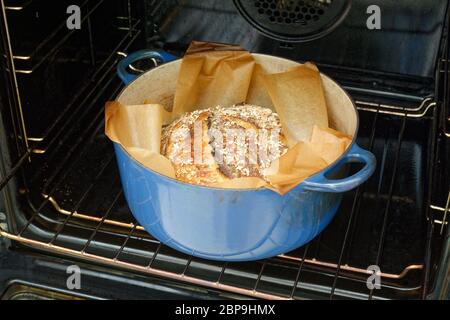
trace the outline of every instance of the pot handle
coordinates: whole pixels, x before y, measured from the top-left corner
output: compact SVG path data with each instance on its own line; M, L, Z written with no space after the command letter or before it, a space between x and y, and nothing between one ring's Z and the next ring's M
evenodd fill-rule
M139 76L128 72L127 69L131 64L139 60L152 58L160 60L165 63L178 59L179 58L173 55L162 50L148 49L138 51L134 52L128 55L118 63L117 69L117 73L120 78L123 82L126 85L138 77Z
M355 143L347 154L343 158L340 162L331 168L325 171L315 175L309 178L303 182L305 190L322 192L339 193L345 192L353 189L360 185L370 178L374 171L376 166L376 157L370 152L361 148ZM349 177L341 179L331 180L325 176L338 166L349 163L359 162L365 164L361 170Z

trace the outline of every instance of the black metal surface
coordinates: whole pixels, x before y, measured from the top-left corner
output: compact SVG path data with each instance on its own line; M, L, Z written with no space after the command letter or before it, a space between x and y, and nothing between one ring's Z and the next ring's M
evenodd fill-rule
M435 73L442 31L447 5L447 0L400 1L396 0L353 0L351 9L344 22L328 35L314 41L290 45L265 37L245 21L234 6L231 1L209 0L201 1L185 0L160 22L161 29L159 34L164 41L188 44L193 39L238 44L251 51L278 55L304 61L314 61L323 64L341 67L352 67L362 72L360 79L372 71L426 78L433 78ZM366 12L369 5L377 5L381 8L382 30L369 30L366 25L369 16ZM382 80L380 74L377 81ZM371 86L369 81L366 85Z
M315 40L331 32L344 20L350 9L351 5L351 0L334 1L310 0L233 0L240 13L250 24L265 35L279 41L296 42L301 42Z

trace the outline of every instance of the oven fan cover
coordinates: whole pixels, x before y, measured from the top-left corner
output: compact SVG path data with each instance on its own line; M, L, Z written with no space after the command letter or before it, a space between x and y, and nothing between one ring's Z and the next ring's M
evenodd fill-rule
M351 7L351 0L234 0L235 5L242 16L253 26L262 33L267 36L276 40L287 42L301 42L313 40L322 37L335 29L346 17Z

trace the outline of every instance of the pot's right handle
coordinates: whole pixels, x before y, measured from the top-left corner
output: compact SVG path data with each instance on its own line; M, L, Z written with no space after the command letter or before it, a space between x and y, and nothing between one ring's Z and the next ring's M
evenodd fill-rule
M360 185L370 178L374 171L376 166L376 157L370 152L361 148L355 143L351 149L337 165L338 166L347 163L357 162L366 164L361 170L349 177L341 179L333 180L327 178L326 175L332 171L337 166L334 166L324 172L321 172L305 180L303 183L305 190L323 192L340 193L348 191L353 189Z
M164 63L172 61L179 58L169 53L162 50L148 49L138 51L134 52L128 55L118 63L117 69L117 73L120 78L124 83L126 85L138 77L136 75L128 72L127 69L131 64L139 60L146 59L150 59L152 58L160 60Z

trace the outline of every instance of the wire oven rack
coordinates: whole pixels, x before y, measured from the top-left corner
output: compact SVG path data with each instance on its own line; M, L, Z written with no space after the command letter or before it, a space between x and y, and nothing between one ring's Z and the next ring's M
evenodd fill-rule
M19 12L28 8L34 0L17 2L9 4L4 0L0 1L2 31L6 36L5 46L6 56L6 69L10 76L10 104L12 104L12 119L14 130L19 138L16 146L18 155L11 169L2 178L0 184L1 190L6 184L29 159L32 154L42 154L56 142L70 121L66 121L65 116L71 113L73 117L78 114L79 110L99 87L108 75L107 81L111 82L111 74L114 73L116 60L120 56L120 52L128 49L136 40L142 32L138 27L141 23L140 19L133 18L130 14L130 1L128 0L128 12L122 16L116 16L117 20L123 21L124 26L118 29L124 32L108 54L90 75L90 79L98 81L98 86L92 88L88 82L80 88L60 113L43 132L36 136L29 133L30 129L25 120L24 111L24 96L19 81L19 75L32 76L44 63L49 61L52 54L62 48L74 35L74 31L65 29L65 20L59 23L43 38L39 40L39 45L34 47L31 52L23 52L16 54L13 49L8 15L9 11ZM98 12L105 1L98 1L93 4L88 0L80 0L80 8L86 11L81 22L87 24L89 41L89 51L93 53L94 49L91 21L92 16ZM25 60L29 64L23 70L16 66ZM91 64L95 64L95 58L91 55Z
M414 108L376 103L369 99L357 101L363 135L359 143L376 154L380 161L375 175L370 181L345 197L339 213L329 228L306 246L287 254L261 261L245 263L223 263L203 260L176 252L149 235L136 223L127 207L122 193L111 146L103 134L103 102L114 98L122 87L114 73L119 53L130 47L140 33L136 27L139 21L130 19L121 39L92 76L96 85L83 88L51 126L37 139L32 139L10 170L1 178L0 189L13 186L12 178L22 172L28 179L18 188L20 201L27 204L14 224L0 230L1 236L41 250L67 255L114 267L197 285L208 290L219 290L248 297L270 299L339 298L375 299L394 298L425 298L428 292L431 243L424 240L435 236L434 224L440 225L441 234L447 224L446 217L449 211L449 201L443 206L430 205L433 176L438 105L432 99L425 99ZM367 279L373 272L366 267L377 265L381 267L381 290L367 288ZM409 174L421 181L405 181L405 170ZM412 148L422 156L418 158L407 152ZM404 184L412 183L415 189L411 190ZM407 256L407 260L398 260L398 256ZM73 127L74 122L85 124ZM17 10L3 6L3 10Z
M201 286L257 298L274 299L295 299L315 296L318 292L331 298L343 298L347 297L366 298L399 297L403 295L411 297L420 297L424 288L422 278L425 267L423 261L402 266L394 272L381 272L383 296L366 288L366 281L373 271L367 270L368 264L352 265L352 248L356 240L358 220L365 219L364 209L372 200L373 196L364 185L347 197L339 214L342 218L339 227L344 237L331 258L321 258L320 251L327 251L326 232L298 251L254 263L231 264L205 261L175 252L144 232L131 216L125 204L115 168L114 157L109 144L102 135L102 109L71 149L79 151L66 154L52 175L46 177L46 183L42 186L40 198L30 192L22 191L32 206L17 232L0 231L2 236L41 249L86 259L113 266L190 283ZM401 155L407 127L415 125L414 118L405 113L402 117L394 116L395 130L389 134L395 136L395 143L390 139L385 140L384 152L393 151L393 165L380 166L376 184L385 184L377 195L381 206L381 223L375 237L370 239L376 250L375 258L370 264L377 265L381 264L392 218L393 211L401 210L400 203L407 201L417 204L415 199L400 200L395 189L401 187L397 181L402 164ZM364 144L375 152L377 131L392 117L382 114L379 107L361 112L363 118L368 117L372 121L366 121L371 132ZM83 169L86 161L97 164L86 177L77 182L73 180ZM422 108L435 112L434 103L429 100ZM100 208L83 211L93 203L100 204ZM73 183L84 186L83 191L77 187L70 191ZM120 89L118 85L109 98L113 98ZM367 110L367 104L360 102L359 107ZM357 289L358 294L348 291L348 287ZM433 116L424 118L426 122L433 122ZM70 195L71 201L61 195L65 192ZM102 146L96 150L95 144ZM76 237L77 241L67 241Z

